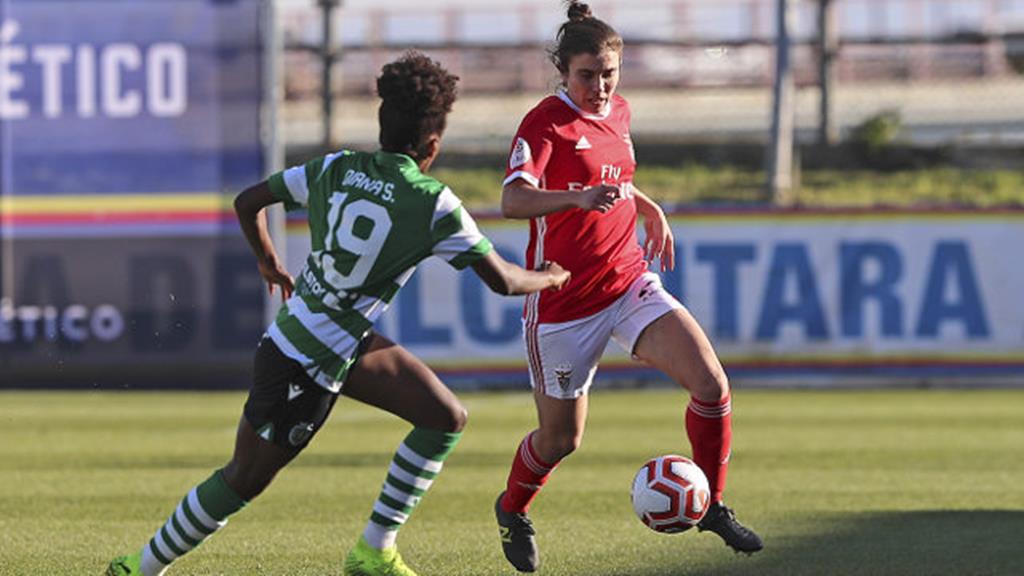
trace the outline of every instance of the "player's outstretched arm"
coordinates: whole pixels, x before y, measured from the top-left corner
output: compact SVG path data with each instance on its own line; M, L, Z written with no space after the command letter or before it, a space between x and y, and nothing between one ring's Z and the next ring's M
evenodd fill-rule
M503 186L501 203L502 215L506 218L532 218L573 208L580 208L586 210L594 210L604 213L611 209L617 200L621 198L620 187L613 185L602 184L579 191L546 190L538 188L520 177Z
M555 262L545 262L538 271L530 271L507 261L496 252L492 250L488 255L473 264L473 269L491 290L502 295L517 295L535 292L546 289L561 289L568 281L571 274Z
M234 207L243 233L257 258L258 267L261 275L267 282L269 294L273 294L276 286L280 287L283 300L290 297L294 289L294 280L281 262L273 245L269 232L264 208L280 201L272 195L268 182L264 181L246 189L235 198Z

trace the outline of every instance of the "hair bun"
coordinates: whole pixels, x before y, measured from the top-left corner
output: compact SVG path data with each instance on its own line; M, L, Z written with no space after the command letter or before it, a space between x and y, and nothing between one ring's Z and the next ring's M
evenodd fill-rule
M580 21L588 18L592 18L593 14L588 4L574 0L569 2L568 9L568 19L571 21Z

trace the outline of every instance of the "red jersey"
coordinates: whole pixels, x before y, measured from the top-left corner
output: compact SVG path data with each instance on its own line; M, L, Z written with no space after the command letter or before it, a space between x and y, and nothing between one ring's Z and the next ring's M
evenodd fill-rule
M607 213L574 208L531 219L526 261L529 269L546 260L557 262L573 274L568 285L560 291L544 291L527 296L524 317L531 322L553 323L569 321L597 313L617 299L647 267L636 234L637 211L632 191L632 181L636 165L629 130L631 113L627 101L616 94L601 114L584 113L563 91L544 99L525 116L513 142L504 184L520 178L542 189L579 191L602 183L619 185L625 194Z

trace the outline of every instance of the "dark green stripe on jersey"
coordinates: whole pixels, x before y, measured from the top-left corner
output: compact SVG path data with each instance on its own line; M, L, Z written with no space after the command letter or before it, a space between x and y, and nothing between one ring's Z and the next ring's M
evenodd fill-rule
M284 203L285 209L289 211L300 209L302 206L294 200L285 182L283 172L279 172L272 175L268 178L268 183L272 196Z
M488 254L493 248L491 242L485 237L470 249L455 257L448 263L454 268L461 270L479 260Z
M279 313L276 322L280 330L287 338L291 344L312 360L327 359L336 354L326 346L303 325L296 317L289 314L288 307L284 306Z

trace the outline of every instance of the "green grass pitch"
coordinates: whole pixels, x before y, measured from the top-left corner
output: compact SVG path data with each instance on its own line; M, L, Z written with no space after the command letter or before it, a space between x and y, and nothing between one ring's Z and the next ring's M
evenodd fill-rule
M684 393L672 390L627 392L596 390L584 446L557 470L531 513L539 532L543 576L794 575L1024 575L1024 391L736 391L734 398L734 449L726 501L765 538L766 550L752 557L734 555L711 533L658 534L648 530L633 515L628 496L632 475L648 457L666 453L690 454L683 427ZM110 557L142 546L190 488L227 460L244 396L240 393L6 393L0 394L0 575L99 575ZM361 531L392 454L409 427L397 419L343 398L323 432L261 497L233 518L226 529L176 564L170 575L340 575L341 560ZM481 576L514 574L502 556L491 509L516 445L535 422L531 398L526 393L461 393L471 417L465 436L440 477L398 539L405 558L423 576Z

